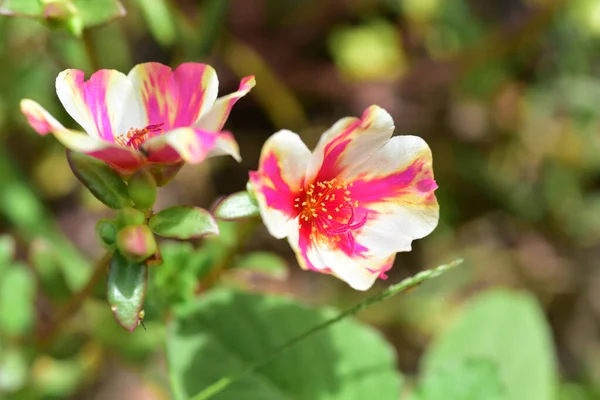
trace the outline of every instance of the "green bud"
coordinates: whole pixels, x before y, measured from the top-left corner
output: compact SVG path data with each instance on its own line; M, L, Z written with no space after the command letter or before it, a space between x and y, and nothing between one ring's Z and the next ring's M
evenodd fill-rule
M133 225L131 226L127 226L120 230L117 236L117 247L124 257L133 262L140 262L147 259L156 253L157 249L157 245L153 234L150 230L147 225Z
M42 0L43 8L43 16L48 26L52 29L65 29L75 36L80 38L84 27L83 21L75 5L70 0Z
M142 211L129 207L121 209L117 213L117 220L120 227L124 227L133 225L137 225L144 224L146 219L145 215Z
M137 208L144 210L152 208L156 200L157 194L157 185L154 177L147 169L140 169L131 176L128 182L128 193Z
M114 248L118 231L118 226L114 220L104 219L100 219L96 224L95 228L98 239L103 247L110 249Z

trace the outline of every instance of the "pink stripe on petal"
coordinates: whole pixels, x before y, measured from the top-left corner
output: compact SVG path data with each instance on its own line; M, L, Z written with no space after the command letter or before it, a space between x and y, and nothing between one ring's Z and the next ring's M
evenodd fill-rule
M108 142L114 142L114 136L125 133L119 131L120 120L123 115L123 108L127 107L131 110L138 107L130 103L132 90L126 75L114 70L100 70L94 73L88 80L84 82L84 72L72 69L61 72L56 79L57 94L61 102L71 117L81 125L87 133Z
M365 110L360 119L356 118L345 118L340 120L324 133L315 149L313 158L308 169L307 180L314 180L318 181L331 179L335 177L342 178L348 178L352 176L352 171L362 165L379 149L388 141L392 134L394 126L391 116L384 110L377 106L371 106Z
M247 94L256 84L254 76L248 76L241 80L238 91L222 97L218 98L211 109L207 113L197 120L195 126L209 130L217 131L222 129L234 105L239 99Z
M133 171L146 164L144 156L140 153L134 150L115 146L97 150L85 152L87 154L105 162L121 172L128 172Z
M130 81L138 92L147 114L149 124L164 124L164 130L170 130L182 127L192 126L197 119L212 107L216 98L218 82L214 69L209 65L197 63L184 63L173 71L167 66L157 63L146 63L138 65L132 69L128 76Z
M295 208L295 200L304 184L304 177L307 165L311 156L310 152L297 134L284 130L273 134L263 146L259 163L259 170L250 172L249 176L256 195L262 218L270 234L277 238L287 237L290 232L288 228L289 223L297 216L299 209Z
M125 148L91 137L84 133L70 130L67 129L55 119L44 109L37 103L31 100L26 99L21 102L21 110L27 116L28 120L37 131L41 134L45 134L51 131L58 140L67 148L75 151L82 152L102 160L121 170L131 170L136 168L145 162L143 155L131 149Z
M260 190L264 196L267 207L276 209L294 218L298 211L294 209L294 201L296 194L283 179L280 165L277 157L273 152L265 157L261 164L261 169L260 173L250 172L254 176L253 180L258 182L260 186Z
M108 100L106 96L109 87L111 76L113 71L107 70L100 70L92 75L88 81L84 83L84 100L87 105L94 120L100 138L107 141L113 142L115 132L113 132L112 123L116 125L116 121L111 121L111 116L108 107Z
M58 121L42 108L39 104L32 100L24 99L20 103L21 112L25 115L29 123L39 135L45 135L55 130L62 130L66 129Z
M172 163L181 160L191 163L199 163L206 159L209 152L214 148L220 133L205 131L193 128L179 128L150 139L141 146L141 150L146 154L149 162L161 162Z

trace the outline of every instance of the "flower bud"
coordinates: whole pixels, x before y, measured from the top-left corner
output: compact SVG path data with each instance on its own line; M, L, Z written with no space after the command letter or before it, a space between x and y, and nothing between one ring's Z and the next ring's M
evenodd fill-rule
M157 245L153 234L150 230L147 225L133 225L131 226L127 226L120 230L117 236L117 247L123 256L133 262L140 262L147 259L156 253L157 249Z
M82 19L75 5L70 0L42 0L43 8L43 18L45 19L48 26L53 29L59 29L64 28L76 37L80 37L84 28Z
M128 182L128 193L137 208L144 210L152 208L156 200L157 194L157 185L154 177L147 169L140 169L131 176Z
M120 227L124 227L133 225L137 225L144 224L146 219L145 215L142 211L129 207L122 209L118 211L117 216L117 220Z
M96 224L95 231L96 229L96 234L102 246L108 249L114 248L118 229L116 222L112 220L104 219L100 219Z

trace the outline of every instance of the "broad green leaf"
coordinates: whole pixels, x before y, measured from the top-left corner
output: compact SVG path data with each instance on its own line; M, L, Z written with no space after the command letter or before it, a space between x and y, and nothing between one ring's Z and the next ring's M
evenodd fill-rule
M15 264L6 270L0 282L0 331L10 336L18 336L27 334L33 325L35 317L35 279L26 266Z
M136 263L130 262L123 257L119 252L115 252L110 262L108 279L107 284L107 299L116 320L125 328L132 332L138 326L139 316L142 309L147 286L148 268L142 263Z
M14 257L15 245L14 239L8 235L0 235L0 279L3 270L9 266Z
M167 330L167 356L174 398L178 400L189 399L220 378L237 374L248 364L264 358L275 348L336 314L331 310L312 309L284 298L222 290L215 290L177 310L176 315ZM400 397L401 378L395 367L394 351L376 331L351 319L345 319L329 329L314 335L266 365L241 377L213 398L221 400L277 400L281 399L310 400L362 400L367 399L396 400Z
M184 239L197 238L205 235L218 234L219 232L218 225L210 213L202 208L190 206L175 206L163 210L156 214L150 219L148 224L150 228L155 234L166 237Z
M259 215L259 209L256 202L247 191L241 191L228 196L219 202L214 211L215 217L226 220L231 220L254 217Z
M58 254L58 250L50 243L44 239L37 239L30 245L29 261L35 271L40 287L45 295L51 299L59 302L68 300L71 295L71 291L68 286L62 271Z
M67 155L69 163L75 175L90 191L95 197L106 205L114 209L119 209L131 206L132 203L129 197L126 185L117 172L113 170L105 163L85 154L68 150Z
M125 15L126 11L122 4L119 0L71 0L70 3L74 6L77 16L82 19L83 27L90 27L106 23ZM44 19L44 6L41 0L0 0L0 14L23 17Z
M164 311L169 310L173 305L189 301L195 298L199 282L213 267L218 265L218 254L215 254L213 246L204 246L197 250L188 242L168 242L160 244L160 251L164 263L159 267L151 269L150 274L152 295L150 301L155 302L158 307Z
M10 15L30 17L43 17L43 7L40 0L0 0L0 14L6 15Z
M233 268L239 268L267 275L276 279L285 279L288 273L287 264L283 258L275 254L268 252L252 252L241 257L233 263Z
M8 151L0 145L0 197L0 213L16 228L19 235L29 241L41 236L45 237L57 249L57 253L64 276L70 288L74 290L81 288L87 282L90 270L88 261L83 256L64 235L56 224L51 213L45 209L44 205L34 191L26 184L27 180L15 166Z
M458 360L454 365L430 374L419 385L418 391L412 395L411 400L479 400L483 399L488 400L508 400L504 393L504 389L501 384L497 366L488 360Z
M166 46L172 45L177 38L177 31L173 17L166 0L138 0L138 4L153 36L161 45Z
M28 361L24 351L20 348L10 348L0 349L0 376L0 393L8 393L13 392L23 387L27 383L28 367Z
M494 290L476 297L456 322L428 348L423 360L422 370L425 381L432 379L439 371L450 370L460 364L475 360L487 360L497 367L501 385L504 388L506 399L548 400L555 394L556 378L555 374L556 366L550 332L541 309L534 298L526 294L502 290Z
M85 27L89 27L107 23L126 15L126 11L120 0L75 0L74 2L81 16Z

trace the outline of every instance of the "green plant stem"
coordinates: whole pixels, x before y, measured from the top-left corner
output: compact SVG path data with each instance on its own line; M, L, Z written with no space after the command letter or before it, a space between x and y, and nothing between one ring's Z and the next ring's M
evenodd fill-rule
M366 308L419 285L425 281L434 278L459 265L463 262L463 259L458 259L448 264L442 265L432 269L424 271L393 285L377 294L366 299L342 312L335 317L322 323L295 337L275 349L262 359L252 363L236 374L224 377L215 382L193 397L191 400L206 400L221 392L231 384L246 374L253 371L258 368L267 364L302 341L315 334L326 329L337 322L349 316L351 316Z
M94 41L90 34L89 29L84 29L82 33L82 40L88 60L92 69L94 72L100 69L100 65Z
M47 346L51 341L62 325L65 322L78 311L83 304L85 299L91 294L98 281L104 276L106 276L106 271L110 260L112 256L112 252L110 251L104 254L95 265L92 274L84 287L77 292L73 296L59 314L45 333L41 343L42 347Z

